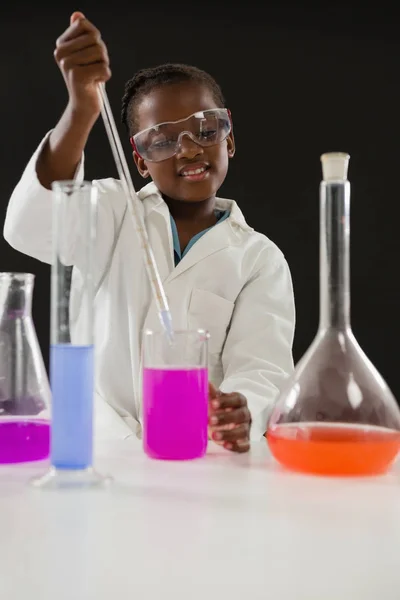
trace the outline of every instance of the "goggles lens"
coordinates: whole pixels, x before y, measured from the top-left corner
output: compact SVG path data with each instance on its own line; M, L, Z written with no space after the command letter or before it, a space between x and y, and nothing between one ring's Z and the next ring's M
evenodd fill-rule
M131 138L131 143L134 150L144 159L151 162L159 162L170 158L176 154L179 148L182 136L187 135L197 144L203 147L208 147L224 142L231 130L231 119L228 109L218 108L197 112L187 118L173 122L165 122L139 132Z

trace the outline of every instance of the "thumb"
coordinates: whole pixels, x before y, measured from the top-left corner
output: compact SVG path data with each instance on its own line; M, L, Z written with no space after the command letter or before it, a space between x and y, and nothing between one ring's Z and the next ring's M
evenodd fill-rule
M217 398L220 393L214 386L212 383L209 383L209 399L211 400Z
M84 13L77 11L73 13L70 18L70 22L71 26L75 21L82 19L85 19Z

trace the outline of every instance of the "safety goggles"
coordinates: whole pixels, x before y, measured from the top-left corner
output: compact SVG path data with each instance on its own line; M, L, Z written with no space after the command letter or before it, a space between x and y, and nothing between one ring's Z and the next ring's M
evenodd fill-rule
M232 125L230 111L225 108L216 108L197 112L182 120L161 123L141 131L130 138L131 145L139 156L149 162L159 162L171 158L178 152L183 135L187 135L193 142L203 147L208 147L216 145L224 141L231 131Z

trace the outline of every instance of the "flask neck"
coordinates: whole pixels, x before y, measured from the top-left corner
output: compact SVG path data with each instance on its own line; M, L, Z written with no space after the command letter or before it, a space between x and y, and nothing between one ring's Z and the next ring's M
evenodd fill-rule
M23 273L0 273L0 313L2 320L7 319L11 319L31 316L33 288L34 284L34 275Z
M320 318L319 329L324 330L331 328L343 331L350 329L350 193L350 183L346 181L332 181L328 182L322 181L320 187Z

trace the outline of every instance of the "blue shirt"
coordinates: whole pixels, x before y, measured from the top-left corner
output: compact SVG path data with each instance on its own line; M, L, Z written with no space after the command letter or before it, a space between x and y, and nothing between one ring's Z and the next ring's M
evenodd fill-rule
M215 225L208 228L200 232L193 236L182 253L177 229L176 224L174 218L170 214L170 219L171 225L172 235L174 251L174 256L175 266L177 266L181 260L187 253L190 249L204 234L215 226ZM220 223L229 217L231 211L228 210L224 211L215 211L217 219L217 223L216 224Z

